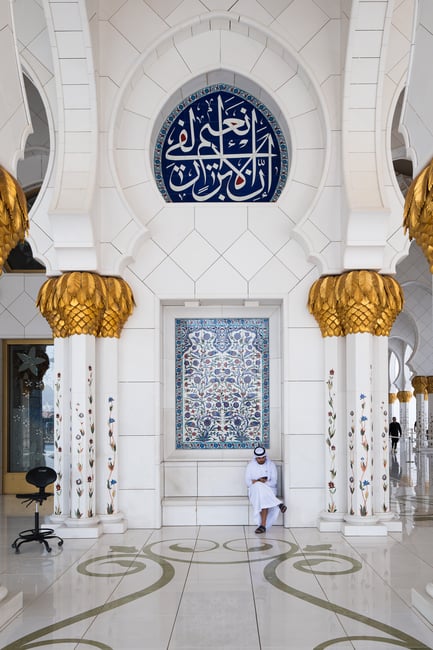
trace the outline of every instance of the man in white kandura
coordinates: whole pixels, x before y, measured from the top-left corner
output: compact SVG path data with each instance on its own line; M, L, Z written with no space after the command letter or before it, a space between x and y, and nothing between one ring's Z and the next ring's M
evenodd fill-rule
M267 458L265 449L257 446L254 450L254 458L248 463L245 475L249 498L253 508L254 520L257 526L255 533L259 534L263 533L273 525L278 517L279 512L286 513L287 507L276 497L277 485L277 469L275 463Z

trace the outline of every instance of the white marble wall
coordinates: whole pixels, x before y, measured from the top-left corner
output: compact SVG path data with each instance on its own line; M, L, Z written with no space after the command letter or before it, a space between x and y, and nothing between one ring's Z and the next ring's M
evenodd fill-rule
M70 269L89 269L93 259L98 273L123 276L133 290L137 306L122 332L119 348L119 506L133 528L160 526L162 499L175 496L177 484L190 522L196 504L187 499L206 498L220 483L221 473L228 479L219 496L240 496L245 458L192 459L171 457L170 444L174 437L174 423L167 412L171 369L167 366L166 309L185 310L185 304L195 302L199 311L210 306L223 310L235 306L241 316L250 309L245 302L277 310L279 326L271 333L279 349L271 364L273 397L272 452L282 468L281 484L288 507L285 525L314 526L325 501L324 440L326 422L324 348L320 332L306 305L310 286L321 273L340 273L343 267L346 215L343 193L342 120L355 119L360 133L372 130L370 111L351 105L357 110L342 115L344 87L342 76L348 48L355 57L357 44L346 43L347 27L340 1L280 0L233 2L226 0L151 0L140 2L85 3L81 0L65 3L16 0L15 11L22 58L46 101L51 130L52 162L46 186L32 214L32 244L51 274ZM290 175L279 202L265 205L166 205L153 182L153 147L159 128L176 103L195 89L217 80L234 83L258 95L273 110L285 132L291 151ZM362 39L362 60L374 57L389 76L375 128L385 133L406 72L410 46L410 20L400 20L412 3L406 0L388 25L387 53L379 52L375 40ZM384 153L388 213L387 232L379 231L387 268L391 267L404 243L399 230L401 205L391 179L391 162ZM82 75L84 67L93 78L71 95L67 87ZM366 259L361 245L350 257L362 267ZM95 137L99 154L94 188L88 188L95 164ZM361 134L351 145L365 154L365 140ZM69 212L63 201L75 190L76 195ZM356 176L356 157L350 156L352 173ZM0 280L0 299L8 281ZM30 303L27 310L39 321ZM65 21L72 10L74 21ZM86 9L90 24L84 26Z

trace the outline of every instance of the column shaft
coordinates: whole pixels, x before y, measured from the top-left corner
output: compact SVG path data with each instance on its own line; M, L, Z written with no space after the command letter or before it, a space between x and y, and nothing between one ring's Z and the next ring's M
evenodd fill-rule
M428 424L427 439L427 446L432 449L433 445L433 376L427 376L427 391L428 395L427 404L427 420Z
M119 342L117 338L105 338L97 340L98 387L98 414L97 447L97 465L98 469L96 497L96 507L99 518L103 521L105 532L121 532L126 529L126 522L122 524L123 516L119 511L118 501L119 437L120 431L118 409L118 350Z
M329 522L341 522L346 511L347 505L346 480L346 474L345 415L345 378L346 372L344 360L345 340L341 337L328 337L325 341L325 365L328 370L328 377L325 383L325 398L326 402L325 415L325 497L324 510L321 514L320 530L327 530L334 529L334 525ZM335 524L335 529L339 530L341 524Z
M384 337L374 337L373 344L373 355L374 359L373 372L373 476L374 513L385 519L390 512L389 469L389 447L388 424L389 419L388 404L388 339Z
M54 467L57 473L57 479L54 485L54 516L62 518L70 517L70 471L71 465L70 416L71 412L70 389L69 339L55 339L54 340L55 379L54 384Z
M76 519L88 519L93 517L95 513L95 406L95 338L90 335L74 335L70 337L71 353L71 399L72 409L71 420L72 426L71 449L71 518Z
M360 334L351 334L346 337L346 352L347 400L348 413L347 420L348 440L348 513L344 519L356 523L365 522L373 517L373 500L371 480L373 472L373 454L372 445L373 441L372 402L372 372L373 336L366 333Z

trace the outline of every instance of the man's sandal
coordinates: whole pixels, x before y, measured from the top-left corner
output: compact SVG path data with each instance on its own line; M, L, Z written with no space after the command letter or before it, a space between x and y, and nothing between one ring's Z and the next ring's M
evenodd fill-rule
M287 511L287 507L284 503L280 503L279 506L280 510L283 514Z
M262 525L260 525L255 531L256 534L260 534L266 532L266 528Z

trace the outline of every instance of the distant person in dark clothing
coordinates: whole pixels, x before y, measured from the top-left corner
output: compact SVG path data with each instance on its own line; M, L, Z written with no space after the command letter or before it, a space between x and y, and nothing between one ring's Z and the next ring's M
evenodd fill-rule
M393 417L391 422L389 426L389 435L391 439L392 447L392 453L396 453L398 441L402 434L402 430L400 424L396 419L396 417Z

